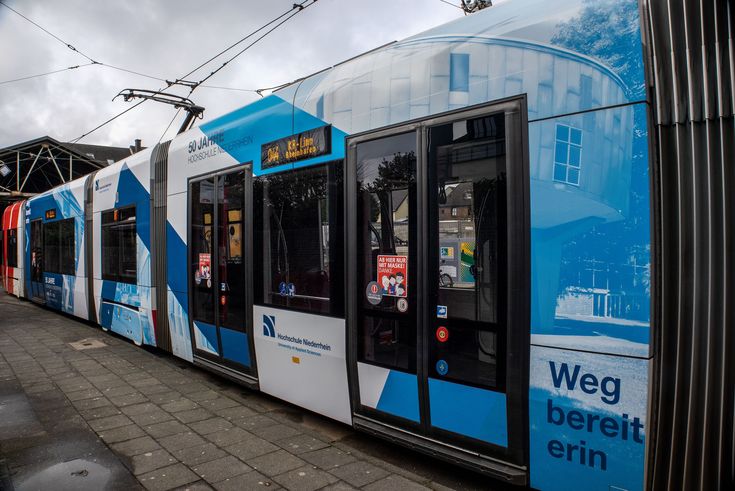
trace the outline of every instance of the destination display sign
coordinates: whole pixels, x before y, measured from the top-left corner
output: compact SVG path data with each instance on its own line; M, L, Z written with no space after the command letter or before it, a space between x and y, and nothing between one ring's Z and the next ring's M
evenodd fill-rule
M51 220L56 218L56 209L50 209L45 212L45 219L47 220Z
M262 145L261 150L261 168L265 169L285 164L329 154L331 151L331 125L318 128L306 131Z

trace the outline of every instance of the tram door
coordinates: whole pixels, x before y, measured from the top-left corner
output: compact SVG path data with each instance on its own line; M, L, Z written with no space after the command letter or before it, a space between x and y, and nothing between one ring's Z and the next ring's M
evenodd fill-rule
M31 285L31 299L37 301L45 302L45 292L44 277L43 273L44 269L43 227L43 222L39 219L30 222L30 272L29 270Z
M234 170L192 180L189 185L189 280L191 300L191 318L192 340L195 357L201 362L230 370L245 376L254 376L254 364L251 313L252 303L250 281L251 215L250 211L251 167L247 165Z
M359 136L348 142L351 205L348 209L348 263L355 293L350 297L348 314L353 360L353 402L355 425L374 432L383 432L429 451L449 451L499 458L521 467L526 463L528 315L527 301L527 220L524 215L527 184L524 179L524 139L521 129L523 100L444 116L410 126Z

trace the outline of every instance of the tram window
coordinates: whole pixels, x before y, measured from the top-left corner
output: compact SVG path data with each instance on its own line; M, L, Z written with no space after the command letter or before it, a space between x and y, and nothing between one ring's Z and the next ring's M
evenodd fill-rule
M209 324L215 324L215 297L213 290L214 272L211 267L214 263L214 238L213 234L214 220L215 182L213 176L191 183L190 200L190 219L191 223L190 234L190 248L191 254L190 273L194 281L191 285L192 291L192 319Z
M39 219L31 221L29 245L31 254L30 274L32 282L38 283L43 282L43 270L44 266L43 247L43 222Z
M357 289L362 293L373 286L381 293L377 304L372 304L366 295L361 295L362 300L359 304L358 355L361 361L412 372L416 371L416 284L415 280L416 262L415 257L416 141L416 133L408 133L357 144L357 211L358 219L357 242Z
M118 282L135 284L137 280L137 246L136 223L136 207L129 207L105 211L101 213L102 221L102 279Z
M297 310L338 316L343 314L344 295L343 266L343 209L342 161L336 161L325 165L258 177L254 186L255 277L255 301L260 304L291 308Z
M75 241L74 218L67 219L43 224L43 271L56 274L71 275L75 275ZM39 267L38 271L42 271Z
M247 323L245 317L245 272L243 260L243 238L244 183L245 175L244 171L227 173L218 179L218 232L220 300L219 317L219 324L237 330L242 330Z
M446 307L446 319L437 319L435 329L444 326L450 334L446 342L431 342L431 370L435 370L436 362L442 358L451 368L448 373L432 375L444 379L450 379L496 389L503 363L501 346L505 330L504 309L506 246L506 178L505 115L500 113L429 128L429 167L432 177L436 207L433 211L436 242L432 250L439 275L436 304Z
M8 229L7 232L7 242L6 246L7 250L7 266L14 268L18 266L17 259L17 229Z
M75 265L76 261L75 246L75 218L60 221L60 229L59 233L60 241L59 247L60 257L60 273L67 275L75 275Z
M53 222L43 224L43 257L44 271L52 273L58 273L60 268L59 265L59 229L58 222Z

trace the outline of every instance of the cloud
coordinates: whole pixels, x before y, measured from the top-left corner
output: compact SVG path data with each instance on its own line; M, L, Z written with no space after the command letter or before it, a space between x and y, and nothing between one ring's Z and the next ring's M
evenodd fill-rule
M95 60L167 79L181 76L213 55L291 7L293 0L273 0L268 2L225 0L204 4L195 0L169 1L141 0L125 2L101 2L93 0L68 0L62 3L49 0L20 1L4 0L12 7L32 19ZM464 15L461 11L436 0L319 0L248 51L208 81L208 85L253 89L284 83L327 67L391 41L401 39ZM158 89L163 86L160 82L100 66L87 66L39 78L0 86L0 148L48 134L64 142L75 138L131 105L113 97L124 88ZM85 59L7 9L0 6L0 46L4 47L0 65L0 81L16 78L87 63ZM156 144L176 111L169 106L148 102L84 139L84 143L126 146L141 137L146 145ZM193 101L206 108L205 121L257 100L254 93L201 87L192 96ZM188 77L193 80L200 80L221 63L214 63ZM184 118L180 113L165 137L171 138ZM188 89L178 89L172 93L186 95Z

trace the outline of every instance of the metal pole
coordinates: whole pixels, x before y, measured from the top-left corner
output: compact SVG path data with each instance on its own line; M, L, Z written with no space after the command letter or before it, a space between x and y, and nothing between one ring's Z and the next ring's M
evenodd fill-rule
M16 153L17 160L16 173L16 191L20 193L20 153L18 150Z
M62 174L53 154L51 151L50 147L46 147L47 151L50 156L53 163L61 180L62 183L65 183L65 180Z
M37 162L41 152L39 151L30 168L20 187L19 192L20 190L21 192L25 185Z

